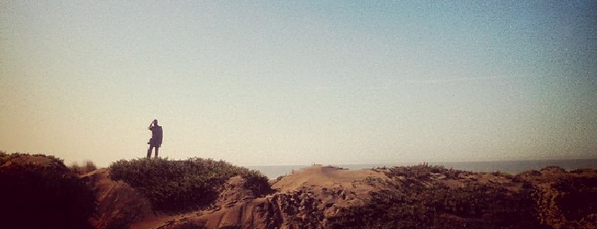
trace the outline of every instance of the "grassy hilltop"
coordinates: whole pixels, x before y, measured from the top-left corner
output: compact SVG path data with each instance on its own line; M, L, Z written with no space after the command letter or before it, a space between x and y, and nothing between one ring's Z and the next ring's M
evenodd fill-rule
M232 177L240 176L246 180L244 187L259 195L266 194L272 190L267 178L258 171L236 166L223 161L217 161L209 159L193 158L186 160L171 160L158 158L156 159L138 159L117 161L110 166L110 177L116 181L124 181L147 198L151 203L154 210L175 213L206 208L217 199L221 186Z

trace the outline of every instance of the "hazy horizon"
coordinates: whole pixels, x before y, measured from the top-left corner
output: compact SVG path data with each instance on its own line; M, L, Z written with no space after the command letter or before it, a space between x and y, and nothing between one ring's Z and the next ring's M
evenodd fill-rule
M298 2L257 1L227 2L197 1L162 2L130 1L40 1L27 2L8 0L1 4L0 13L0 150L49 154L64 159L68 163L90 160L103 167L116 160L144 157L151 133L146 128L156 118L165 131L160 156L176 159L195 157L220 159L239 165L371 164L413 162L574 159L597 158L597 3L590 1L481 1L435 2L431 1L343 2L302 1Z

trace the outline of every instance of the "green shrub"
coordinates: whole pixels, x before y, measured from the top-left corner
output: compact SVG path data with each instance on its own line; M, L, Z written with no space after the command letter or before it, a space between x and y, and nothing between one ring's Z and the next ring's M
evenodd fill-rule
M244 188L247 189L251 190L256 196L261 196L269 194L275 191L271 189L271 186L267 177L266 177L258 171L254 170L252 170L247 173L242 175L246 182L244 184Z
M217 161L209 159L193 158L186 160L171 160L160 158L148 159L121 160L113 163L110 167L110 175L113 180L121 180L129 184L147 198L151 203L154 210L172 213L202 209L210 206L218 196L221 188L228 179L234 176L243 176L247 181L245 185L257 195L263 194L271 189L266 177L257 171L235 166L223 161Z
M0 211L2 218L2 228L92 228L88 221L89 217L92 217L96 210L95 195L87 186L84 181L80 179L63 164L62 160L46 155L9 154L1 153L0 158Z

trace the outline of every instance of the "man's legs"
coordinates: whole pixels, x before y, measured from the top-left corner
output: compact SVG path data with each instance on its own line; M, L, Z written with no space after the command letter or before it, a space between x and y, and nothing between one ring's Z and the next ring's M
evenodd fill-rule
M156 146L155 149L155 158L159 157L158 156L159 146Z
M151 154L152 150L154 147L154 146L150 144L149 148L147 152L147 157L148 159L151 158ZM157 147L156 149L156 155L157 153Z

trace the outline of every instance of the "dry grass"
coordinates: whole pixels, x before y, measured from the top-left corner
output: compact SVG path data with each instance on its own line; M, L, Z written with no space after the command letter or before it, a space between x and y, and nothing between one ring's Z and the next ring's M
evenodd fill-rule
M88 160L86 161L85 161L83 166L80 166L77 162L73 162L69 167L72 171L79 175L83 175L93 171L97 170L97 167L92 161Z

